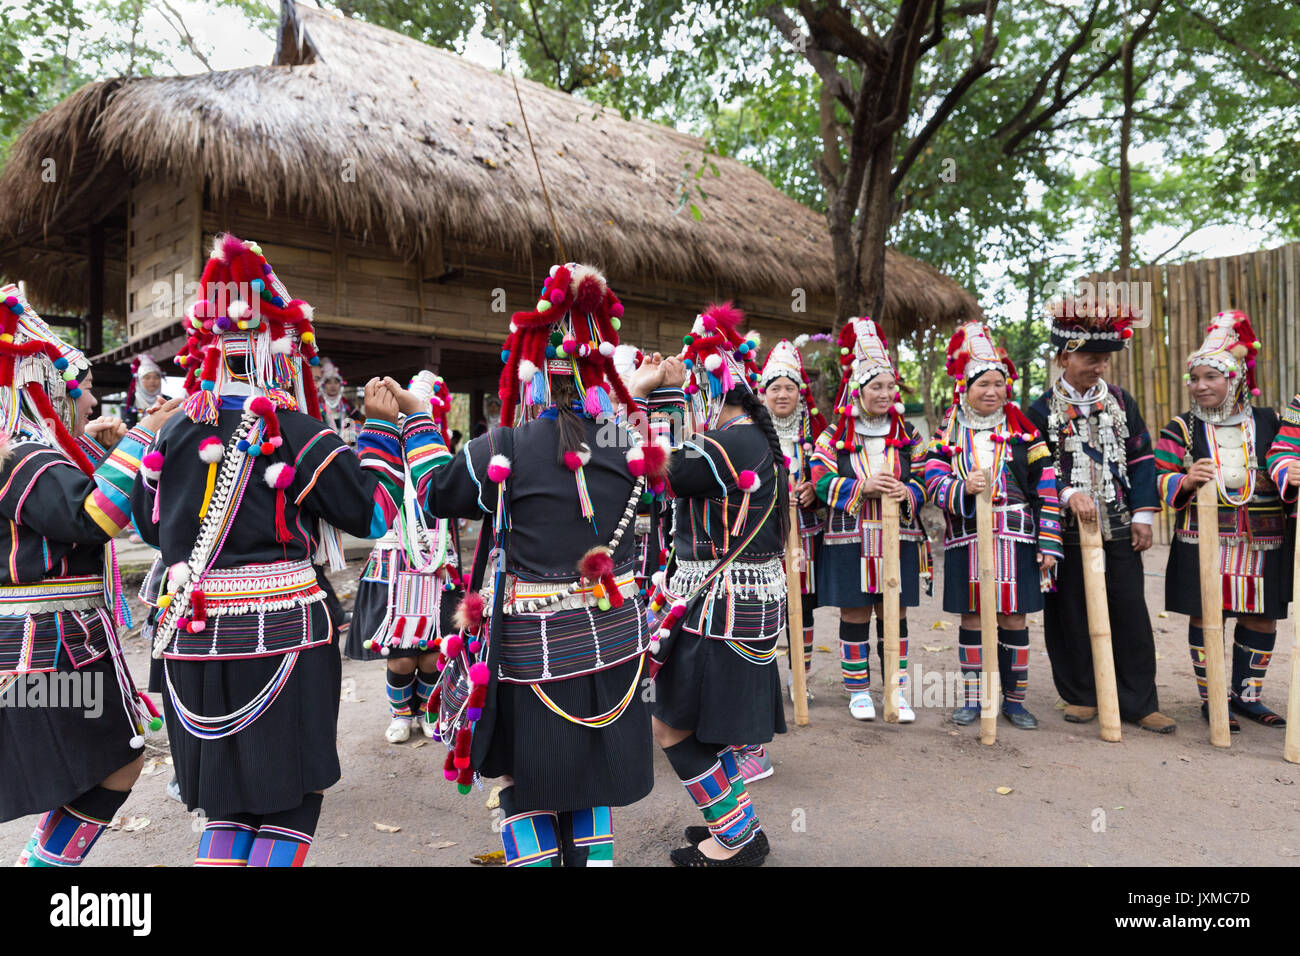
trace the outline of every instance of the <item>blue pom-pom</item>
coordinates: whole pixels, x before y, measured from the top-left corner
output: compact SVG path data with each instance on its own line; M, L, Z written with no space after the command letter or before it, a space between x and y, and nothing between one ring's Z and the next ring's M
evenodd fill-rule
M251 280L250 285L252 290L260 293L265 287L265 283L261 278Z
M320 360L319 356L312 356L308 363L313 366L320 366Z
M260 445L256 444L250 444L245 453L250 457L257 457L260 453Z
M688 371L694 367L694 361L691 359L685 359L683 364Z
M68 361L66 357L61 356L54 360L54 366L57 370L62 371L68 367Z
M24 311L23 307L20 302L10 307L11 311L16 315L22 315Z
M545 354L548 359L553 359L558 355L554 346L548 344L545 350Z
M210 380L201 380L201 389L208 391L213 391L215 387L215 382Z
M236 445L238 451L243 452L247 452L250 446L248 441L244 439L240 439Z
M271 302L274 306L279 307L283 307L285 303L282 297L278 295L272 296Z
M509 349L503 349L500 354L501 354L501 360L503 364L508 362L510 354Z
M69 397L75 399L80 397L83 391L79 388L75 387L69 389L68 392Z

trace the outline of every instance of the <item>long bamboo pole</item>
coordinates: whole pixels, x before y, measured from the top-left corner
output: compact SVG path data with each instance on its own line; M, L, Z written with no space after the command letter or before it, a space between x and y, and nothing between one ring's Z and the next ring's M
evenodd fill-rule
M990 747L996 743L997 719L1001 693L997 651L996 576L992 513L992 499L995 477L990 471L986 471L986 487L976 498L977 540L979 569L978 586L982 656L982 668L980 702L980 742Z
M1295 550L1293 590L1293 600L1291 609L1292 625L1292 637L1290 671L1290 685L1284 748L1284 760L1293 763L1300 763L1300 540L1296 541ZM1296 538L1300 539L1300 525L1296 525Z
M884 674L885 699L883 720L887 723L899 723L899 673L900 644L899 623L901 575L900 566L900 529L899 502L886 494L881 497L883 542L882 553L882 598L881 611L883 624Z
M1119 706L1105 576L1105 558L1098 520L1078 522L1081 550L1081 567L1083 573L1096 696L1099 718L1101 739L1108 742L1119 742L1121 737Z
M1210 741L1215 747L1230 747L1227 696L1227 680L1225 671L1221 576L1219 556L1220 542L1218 519L1219 496L1217 482L1206 482L1198 488L1196 504L1202 627L1209 711Z
M797 497L792 494L789 511L789 528L786 552L787 600L787 616L793 703L796 726L804 726L809 722L804 655L802 619L802 589L800 568L801 542L799 534Z

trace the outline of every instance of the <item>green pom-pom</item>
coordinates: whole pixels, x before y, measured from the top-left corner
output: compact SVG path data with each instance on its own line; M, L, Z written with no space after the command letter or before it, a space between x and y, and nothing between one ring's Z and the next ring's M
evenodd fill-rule
M471 789L471 785L467 784L457 784L457 789L459 793L463 795L467 795Z
M563 342L563 333L559 331L555 331L550 334L549 340L551 345L558 346Z
M614 317L610 319L611 327L616 331L621 330L621 319Z
M640 498L641 503L650 503L653 499L653 493L648 491L643 492Z
M849 349L846 347L841 347L840 351L840 355L844 356L849 354Z
M597 605L601 611L608 611L611 607L611 603L607 597L603 597L598 600Z
M153 717L149 723L149 730L153 732L160 730L163 725L163 721L161 717Z
M689 334L683 336L683 344L688 345L692 344L694 340L693 336Z

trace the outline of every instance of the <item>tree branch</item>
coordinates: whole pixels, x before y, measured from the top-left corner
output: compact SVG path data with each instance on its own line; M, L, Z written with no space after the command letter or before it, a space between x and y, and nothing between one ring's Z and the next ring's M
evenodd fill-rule
M1285 69L1267 58L1253 48L1231 37L1224 29L1200 12L1189 8L1182 0L1176 0L1178 6L1213 32L1220 41L1249 56L1257 62L1269 73L1281 79L1300 92L1300 81Z

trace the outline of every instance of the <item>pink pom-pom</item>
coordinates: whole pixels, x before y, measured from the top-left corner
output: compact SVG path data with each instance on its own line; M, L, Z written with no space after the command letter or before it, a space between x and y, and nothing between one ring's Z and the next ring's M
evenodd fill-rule
M146 453L141 462L145 467L155 471L160 470L164 463L164 457L162 453L156 450Z
M1251 389L1251 395L1257 397L1261 395L1261 390L1257 387Z
M486 662L477 662L469 668L469 677L472 684L476 686L484 686L488 683L490 676L490 671Z
M712 332L716 331L717 323L715 319L711 316L703 316L701 322L702 328L708 332Z
M468 643L468 648L471 653L476 653L479 651L481 644L479 640L474 640Z
M284 490L292 483L294 476L294 469L286 463L275 463L267 468L264 477L266 484L270 487L277 490Z
M190 633L199 633L205 630L206 624L204 621L191 621L189 628Z
M610 308L610 315L617 318L620 317L624 314L624 308L621 303L615 302Z
M250 400L247 407L252 413L262 417L273 414L275 409L273 404L269 398L265 396L256 396Z
M576 451L569 451L564 453L564 461L566 466L572 471L576 471L584 465L581 457Z
M743 492L750 493L757 491L761 483L760 479L756 472L747 469L740 472L738 479L738 486Z
M634 477L640 477L646 473L646 463L644 454L640 446L630 448L626 455L630 474Z
M456 769L447 769L443 771L445 779L449 781L455 781L459 775Z
M548 297L552 304L558 305L565 301L565 293L563 289L556 288L556 289L551 290Z
M510 475L511 469L511 465L510 460L503 455L492 455L489 463L487 473L488 479L495 483L501 483Z
M442 651L449 657L458 657L463 649L463 640L459 634L452 634L443 640L442 645Z

